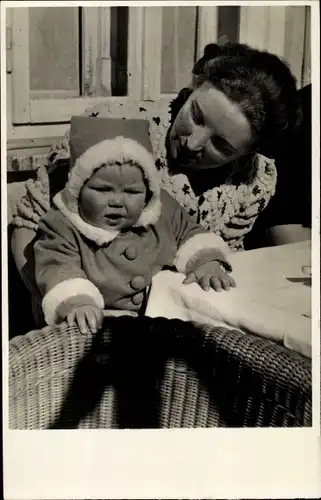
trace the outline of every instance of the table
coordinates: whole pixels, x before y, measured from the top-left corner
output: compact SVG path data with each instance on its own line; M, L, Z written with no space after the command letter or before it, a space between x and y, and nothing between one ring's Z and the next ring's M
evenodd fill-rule
M152 317L178 318L187 321L196 321L213 325L240 329L244 333L253 333L281 343L286 347L311 358L311 288L307 280L308 276L302 271L302 267L311 265L311 241L297 243L248 251L231 253L228 258L233 268L233 276L238 286L228 292L203 291L197 284L182 285L183 275L169 271L163 271L154 277L151 289L146 315Z

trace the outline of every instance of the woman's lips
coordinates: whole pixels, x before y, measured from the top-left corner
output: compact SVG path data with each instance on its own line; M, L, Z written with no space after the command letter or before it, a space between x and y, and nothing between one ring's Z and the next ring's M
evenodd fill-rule
M202 157L202 153L200 152L195 152L188 150L185 148L181 148L177 150L177 154L176 161L178 162L180 166L189 167L193 167L197 166L200 162Z

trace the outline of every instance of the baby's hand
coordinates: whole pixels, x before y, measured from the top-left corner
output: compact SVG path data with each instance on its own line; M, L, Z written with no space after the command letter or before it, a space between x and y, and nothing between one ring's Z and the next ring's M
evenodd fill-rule
M84 305L76 308L68 314L67 318L67 322L69 326L76 321L81 333L85 334L87 330L87 325L88 325L92 333L96 333L98 329L102 327L104 315L103 310L95 306L91 305Z
M234 287L236 286L235 282L231 276L224 270L219 261L212 261L201 265L192 272L189 273L183 282L183 284L189 284L195 282L199 283L199 284L204 291L208 291L211 287L216 291L220 292L222 289L226 291L230 290L230 287Z

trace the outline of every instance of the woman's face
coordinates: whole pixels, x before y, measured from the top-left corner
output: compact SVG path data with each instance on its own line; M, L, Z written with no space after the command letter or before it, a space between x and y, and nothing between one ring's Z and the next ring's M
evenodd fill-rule
M252 140L251 127L246 117L237 104L229 99L225 94L217 89L209 82L205 82L192 93L178 114L169 135L170 151L171 158L177 166L189 168L214 168L226 164L250 151Z

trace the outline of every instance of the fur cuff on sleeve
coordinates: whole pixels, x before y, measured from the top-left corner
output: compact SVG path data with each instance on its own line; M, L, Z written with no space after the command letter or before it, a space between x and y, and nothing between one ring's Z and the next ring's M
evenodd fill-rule
M188 239L178 250L174 263L177 270L182 273L185 273L188 262L192 259L197 258L198 261L201 253L205 250L208 256L209 250L213 250L213 258L207 258L207 261L218 259L218 252L224 262L226 260L224 255L231 252L228 246L221 237L210 232L197 234Z
M225 270L225 271L230 272L233 270L230 264L227 260L226 257L222 251L218 249L203 249L193 255L188 261L185 268L185 274L187 275L192 272L196 270L198 267L213 261L218 261Z
M88 280L81 278L73 278L60 282L49 291L43 298L42 305L46 323L49 325L55 324L59 320L57 312L59 306L68 299L80 295L86 295L92 298L95 304L102 309L104 308L104 300L98 288Z

